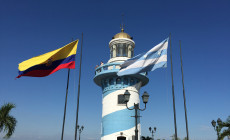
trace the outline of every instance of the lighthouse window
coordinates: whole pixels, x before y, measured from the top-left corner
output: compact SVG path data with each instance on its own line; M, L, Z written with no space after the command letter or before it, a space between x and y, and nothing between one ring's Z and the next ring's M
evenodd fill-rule
M113 48L111 46L110 53L110 58L113 58Z
M116 57L118 52L117 51L117 47L116 46L118 45L114 45L110 46L110 57L112 58Z
M117 57L121 57L122 55L122 48L120 44L118 44L117 49Z
M116 55L118 57L127 57L128 55L128 49L127 44L123 43L119 43L117 44Z
M131 85L134 85L135 83L134 79L131 79L130 81Z
M124 85L128 85L128 79L126 78L124 78Z
M111 85L114 85L114 82L112 77L109 81L110 86Z
M123 47L123 52L122 50L123 54L123 57L127 57L128 49L128 47L124 46Z
M116 84L121 84L121 80L122 79L118 78L117 77Z
M132 49L131 53L131 57L133 57L134 56L133 49Z
M104 87L107 87L108 85L108 83L106 79L104 82Z
M118 95L118 104L126 104L124 100L124 95L122 94L120 95Z

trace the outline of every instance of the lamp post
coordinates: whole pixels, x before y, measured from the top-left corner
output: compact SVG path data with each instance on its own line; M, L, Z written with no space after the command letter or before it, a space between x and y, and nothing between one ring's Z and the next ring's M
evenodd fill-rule
M146 109L146 105L148 101L149 97L149 94L145 91L142 96L143 103L145 104L145 108L144 109L140 109L139 107L139 103L134 103L134 107L133 108L129 108L127 104L130 98L130 94L128 90L126 90L124 94L124 101L126 104L127 109L132 110L136 109L135 110L135 117L134 115L135 119L135 140L138 140L138 135L137 122L137 118L141 116L136 115L138 114L137 113L138 110L143 111Z
M156 131L156 127L153 128L153 131L151 127L149 127L150 134L151 132L152 134L152 139L154 140L154 134Z
M213 119L211 123L214 128L214 129L217 133L217 140L221 140L220 139L219 135L222 128L222 123L223 123L221 119L219 118L218 117L217 124L219 125L216 125L216 121L214 120Z
M80 137L82 130L83 132L84 126L81 126L81 128L78 124L77 128L79 131L79 140L80 140Z

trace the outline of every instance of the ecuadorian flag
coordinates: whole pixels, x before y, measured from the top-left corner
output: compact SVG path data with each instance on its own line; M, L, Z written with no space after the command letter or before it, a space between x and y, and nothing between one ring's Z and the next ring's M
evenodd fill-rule
M71 69L75 69L75 57L77 49L78 41L79 40L77 40L70 43L63 47L58 49L44 54L39 56L37 56L27 60L20 63L18 68L19 70L19 75L16 77L19 78L22 76L41 77L47 76L61 69L67 68Z

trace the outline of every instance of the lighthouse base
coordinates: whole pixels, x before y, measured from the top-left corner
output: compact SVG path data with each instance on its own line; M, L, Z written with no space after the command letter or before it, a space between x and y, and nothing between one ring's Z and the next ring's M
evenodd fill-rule
M108 135L101 137L101 140L135 140L135 127L132 128L124 131L117 132L109 135ZM141 131L140 126L140 124L138 124L138 139L140 140Z

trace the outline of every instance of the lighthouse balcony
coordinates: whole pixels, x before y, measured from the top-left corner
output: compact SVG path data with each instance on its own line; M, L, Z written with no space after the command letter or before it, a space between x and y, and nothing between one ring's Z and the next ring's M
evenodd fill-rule
M116 62L114 63L108 63L103 65L96 68L95 71L94 81L98 86L102 86L102 84L101 84L103 79L106 79L110 77L118 77L117 74L117 73L120 69L120 65L123 63ZM148 83L149 79L147 77L147 73L139 73L141 74L127 75L127 76L136 78L140 81L142 82L142 86L146 85Z
M104 73L106 73L110 72L108 73L113 72L118 72L120 68L120 64L122 63L108 63L106 64L105 64L101 66L100 66L97 68L96 68L95 72L96 76Z

